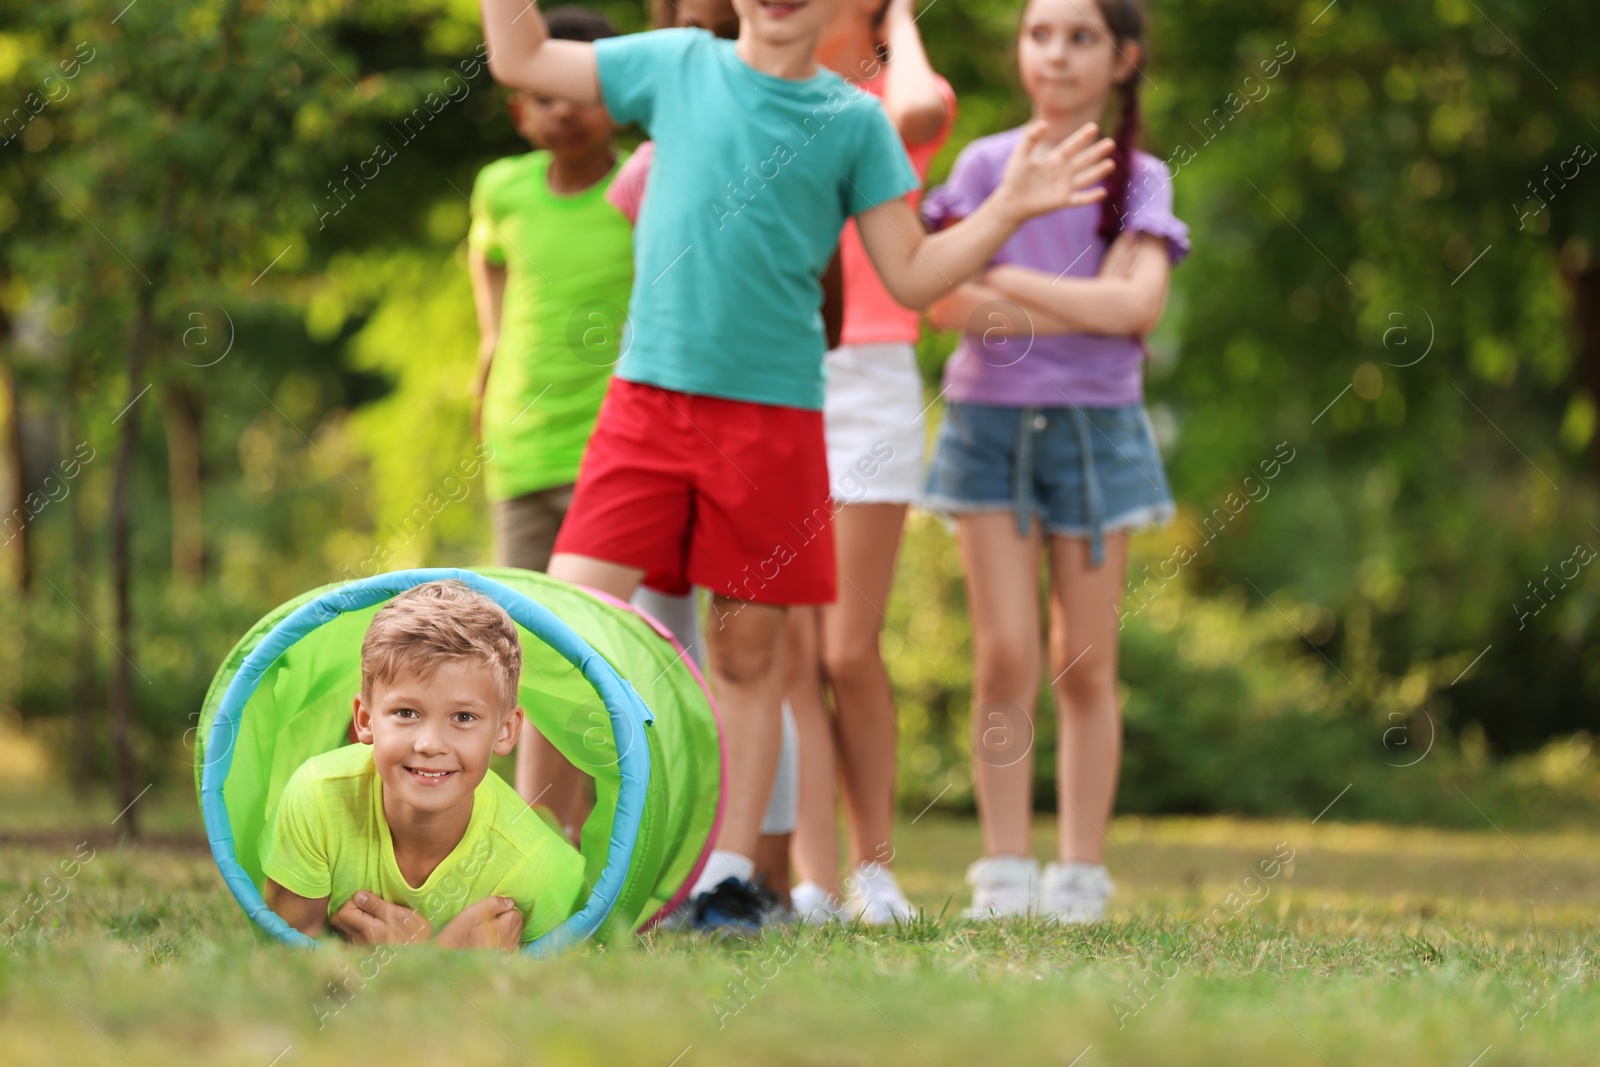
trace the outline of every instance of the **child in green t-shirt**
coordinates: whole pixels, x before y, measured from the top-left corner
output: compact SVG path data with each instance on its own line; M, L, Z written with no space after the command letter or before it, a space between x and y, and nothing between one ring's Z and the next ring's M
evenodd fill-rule
M623 158L612 143L618 128L601 104L577 105L516 90L508 104L514 126L536 151L495 161L482 169L473 187L469 258L480 336L474 429L494 451L485 473L498 564L544 571L621 345L633 274L632 228L604 198ZM551 33L564 40L590 41L616 35L602 14L567 6L550 12Z
M264 862L267 904L293 927L315 937L330 925L358 944L434 940L448 948L515 948L551 930L579 909L584 892L584 864L578 852L523 803L506 781L489 770L491 756L511 753L524 723L523 709L515 703L522 653L515 625L502 607L456 580L421 584L396 596L375 614L362 645L362 690L353 703L356 743L307 760L288 781L279 801Z

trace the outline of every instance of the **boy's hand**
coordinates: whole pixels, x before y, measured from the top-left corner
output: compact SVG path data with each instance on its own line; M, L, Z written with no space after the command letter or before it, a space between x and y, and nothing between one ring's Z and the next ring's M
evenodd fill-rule
M514 900L508 897L491 896L468 907L450 921L438 935L435 941L441 946L454 949L490 948L513 951L519 948L524 924L524 919Z
M350 941L359 944L401 944L425 941L433 936L431 925L417 912L404 906L391 903L371 892L359 891L338 910L331 920L333 926Z
M1051 149L1041 145L1048 128L1043 121L1036 121L1028 127L1008 161L1002 180L994 196L997 203L1017 226L1031 218L1063 208L1091 204L1103 198L1106 192L1099 188L1087 188L1104 179L1115 167L1109 156L1116 144L1111 138L1095 139L1099 126L1088 122Z

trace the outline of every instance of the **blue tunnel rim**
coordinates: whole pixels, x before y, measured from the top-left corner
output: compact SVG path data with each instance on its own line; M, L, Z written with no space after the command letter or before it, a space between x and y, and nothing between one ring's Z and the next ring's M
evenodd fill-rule
M206 737L199 799L212 855L231 893L249 918L279 941L298 947L317 948L319 941L293 928L267 906L257 886L239 862L224 791L244 710L268 670L290 647L344 613L374 606L416 585L454 578L494 600L521 626L576 667L600 697L610 718L618 751L619 791L604 867L584 906L560 925L526 945L522 951L536 957L547 956L588 939L605 924L621 894L642 826L650 774L650 755L641 730L655 719L635 690L583 637L546 607L525 594L474 571L457 568L420 568L383 573L329 588L280 619L243 660L227 686Z

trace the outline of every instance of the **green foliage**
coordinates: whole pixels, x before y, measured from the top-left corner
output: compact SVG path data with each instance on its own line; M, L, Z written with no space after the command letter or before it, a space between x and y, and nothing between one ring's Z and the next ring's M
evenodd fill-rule
M1581 43L1600 32L1592 5L1444 0L1422 5L1151 2L1144 145L1176 169L1177 208L1196 236L1152 348L1148 395L1182 513L1173 529L1138 540L1130 580L1189 544L1196 558L1124 631L1128 755L1120 803L1129 810L1315 811L1348 782L1350 814L1460 822L1451 780L1530 812L1584 811L1588 763L1575 733L1600 729L1595 580L1556 577L1579 545L1600 546L1594 484L1599 342L1578 325L1595 314L1600 168L1575 164L1577 145L1600 146L1600 85ZM0 308L14 328L0 354L17 387L29 489L82 442L96 452L64 496L31 520L36 578L22 611L0 612L0 707L36 722L64 719L85 696L100 700L115 656L134 661L141 752L167 767L215 664L252 618L308 587L361 572L385 548L391 566L482 562L489 545L480 485L430 506L470 448L467 390L476 335L460 249L471 177L488 160L523 149L477 56L482 36L472 0L366 0L350 4L216 0L134 5L120 13L78 1L42 5L0 0L0 113L48 84L66 87L0 150ZM912 522L884 640L903 715L902 790L909 805L971 803L966 735L971 669L959 567L952 540L928 517ZM1014 74L1015 3L939 0L919 20L931 56L961 97L956 137L935 166L936 181L965 142L1028 117ZM134 647L111 646L105 528L116 433L127 417L139 423L134 473ZM176 571L170 394L190 398L197 413L204 566L198 586ZM1269 493L1208 537L1206 520L1281 446L1296 452ZM151 391L129 409L124 357L142 301L149 306ZM1395 725L1422 736L1438 742L1418 767L1396 769ZM952 337L928 336L920 352L932 402ZM1040 785L1050 785L1055 729L1046 711L1036 740ZM601 4L625 32L644 25L642 4Z
M1133 813L1217 812L1314 817L1338 798L1327 818L1481 827L1486 816L1501 824L1527 827L1589 820L1600 807L1600 768L1586 733L1555 741L1521 758L1490 762L1482 728L1472 724L1457 734L1440 713L1453 683L1470 665L1470 653L1413 661L1391 675L1374 649L1338 665L1323 657L1304 635L1323 638L1333 624L1324 605L1275 593L1270 604L1256 592L1197 595L1187 571L1164 583L1143 568L1173 558L1170 531L1137 538L1132 572L1145 578L1142 609L1133 594L1124 608L1120 653L1125 742L1117 812ZM899 702L901 727L899 786L903 809L915 812L935 801L946 808L972 809L970 629L955 542L931 516L917 516L910 525L883 646ZM1057 736L1053 698L1042 678L1032 745L1036 808L1054 812Z

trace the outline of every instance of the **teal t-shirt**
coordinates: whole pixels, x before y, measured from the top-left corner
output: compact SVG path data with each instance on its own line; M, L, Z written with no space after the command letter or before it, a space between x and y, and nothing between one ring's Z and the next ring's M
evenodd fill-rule
M690 393L811 409L823 407L825 335L820 313L820 277L837 244L845 219L913 191L919 185L899 136L877 101L826 69L805 80L782 79L754 70L737 57L734 44L701 30L673 29L602 39L594 44L603 100L614 119L643 125L656 144L648 191L635 231L635 274L625 352L615 373L624 379Z

